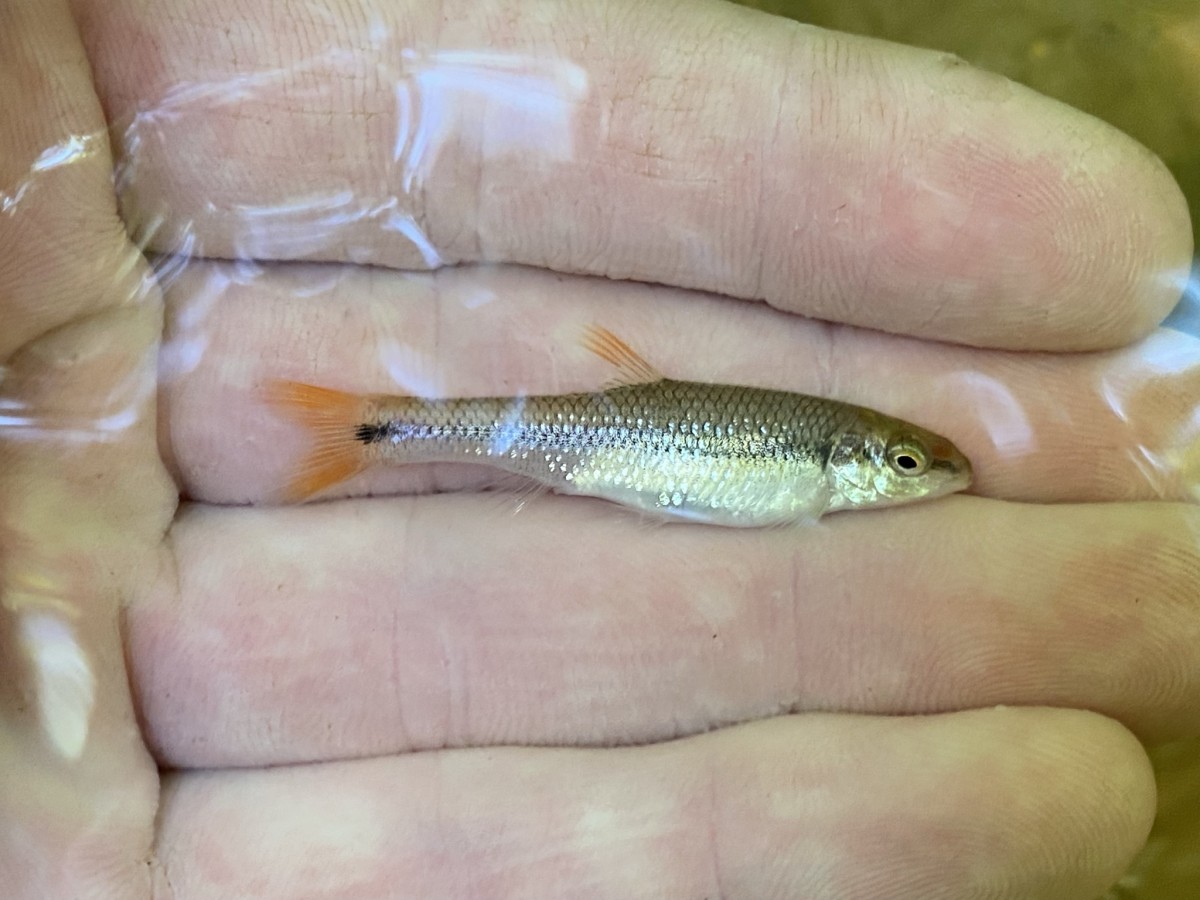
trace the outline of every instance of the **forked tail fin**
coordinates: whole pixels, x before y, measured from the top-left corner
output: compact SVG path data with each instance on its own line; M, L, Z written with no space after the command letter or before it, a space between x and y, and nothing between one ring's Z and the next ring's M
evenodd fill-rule
M307 430L312 440L309 452L300 462L278 495L282 502L298 503L357 474L368 465L366 446L355 433L367 418L367 399L359 395L292 381L277 380L266 383L261 394L266 403Z

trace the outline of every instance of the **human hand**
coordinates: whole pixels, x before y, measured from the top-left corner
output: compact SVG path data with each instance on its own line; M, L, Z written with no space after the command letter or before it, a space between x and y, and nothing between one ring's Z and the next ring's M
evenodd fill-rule
M78 4L96 90L117 133L125 220L151 249L193 254L158 265L168 296L161 354L159 293L114 216L99 110L62 13L28 1L10 6L0 32L12 106L2 190L16 201L0 230L9 419L0 473L8 666L0 880L18 896L611 896L1091 896L1117 876L1148 828L1154 786L1136 740L1197 732L1196 526L1190 448L1197 344L1164 330L1127 349L1071 357L1053 351L1115 346L1139 337L1169 308L1191 249L1185 214L1169 177L1137 147L1099 123L939 56L808 30L730 7L534 4L444 6L296 8L286 20L230 4ZM254 385L281 374L371 391L428 375L446 395L588 388L606 374L569 342L583 323L599 320L632 337L673 375L831 394L919 422L953 438L976 463L978 494L900 510L834 516L813 530L752 532L643 525L602 503L547 497L514 509L491 494L434 491L479 486L480 474L440 468L371 472L346 488L357 499L303 508L246 508L280 483L304 439L254 400ZM89 135L76 156L20 183L43 151ZM395 272L433 261L496 264L434 274ZM160 448L190 501L177 511ZM794 312L896 333L819 324Z

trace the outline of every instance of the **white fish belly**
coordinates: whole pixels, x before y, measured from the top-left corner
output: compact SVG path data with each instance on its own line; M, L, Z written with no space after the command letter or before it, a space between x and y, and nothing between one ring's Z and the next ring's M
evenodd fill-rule
M818 519L829 503L829 487L824 471L815 461L763 461L682 451L668 452L616 447L575 454L548 453L525 461L532 464L512 468L560 492L598 497L661 516L713 524L752 527Z

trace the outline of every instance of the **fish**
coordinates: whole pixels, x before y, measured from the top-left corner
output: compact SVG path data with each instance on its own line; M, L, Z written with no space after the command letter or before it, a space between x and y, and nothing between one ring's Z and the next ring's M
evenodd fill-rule
M951 441L924 428L870 409L827 398L756 387L669 379L609 330L594 325L585 330L582 346L614 366L616 374L601 390L553 395L430 399L406 395L360 394L279 378L267 383L263 394L270 407L307 430L312 445L279 494L282 502L305 502L369 468L379 465L460 461L483 463L559 493L596 497L661 518L735 527L763 527L815 522L826 513L892 506L936 498L971 486L972 465Z

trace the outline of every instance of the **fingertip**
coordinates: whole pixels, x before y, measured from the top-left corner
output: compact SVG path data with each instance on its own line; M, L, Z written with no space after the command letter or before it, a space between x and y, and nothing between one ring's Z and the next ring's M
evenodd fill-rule
M782 308L894 332L976 346L1023 350L1084 351L1119 347L1143 337L1167 316L1187 283L1193 251L1192 225L1186 199L1170 171L1154 153L1104 120L947 54L857 39L845 41L848 55L876 59L877 66L842 66L838 97L843 117L861 124L853 133L871 152L833 155L827 168L845 178L857 164L854 180L871 200L871 206L838 205L838 218L858 223L860 243L828 245L826 235L809 232L810 256L825 263L836 258L846 277L834 302L811 289L812 271L791 282L806 285L802 298L780 297ZM861 109L877 107L886 112L862 125Z
M1077 323L1078 342L1062 348L1073 350L1109 349L1127 345L1151 333L1170 314L1188 286L1194 251L1194 238L1188 202L1168 166L1145 146L1105 123L1096 123L1113 148L1114 161L1103 179L1109 183L1097 192L1096 203L1109 208L1098 211L1097 221L1107 223L1108 234L1081 230L1068 248L1081 258L1094 260L1092 277L1079 280L1075 288L1080 316Z
M998 825L987 844L987 880L1008 890L999 896L1061 900L1075 897L1086 900L1104 892L1123 874L1146 841L1156 810L1156 789L1153 771L1143 746L1129 730L1116 721L1088 711L1044 708L999 708L966 714L986 717L993 752L1004 750L1008 759L991 785L993 819Z
M1078 717L1088 720L1086 727L1095 731L1097 739L1088 749L1098 757L1097 773L1108 776L1099 781L1104 789L1096 804L1096 817L1102 821L1111 820L1115 826L1111 832L1115 838L1114 855L1131 859L1143 846L1152 826L1157 811L1157 788L1154 770L1145 748L1134 733L1117 721L1101 715L1077 710Z
M781 718L716 735L728 752L716 756L712 766L721 795L721 867L728 883L755 884L752 895L763 895L764 884L788 886L788 895L809 896L922 898L980 896L1026 900L1092 900L1119 879L1143 844L1154 816L1155 786L1147 755L1132 734L1118 723L1087 711L1001 707L941 715L892 719L811 715Z

